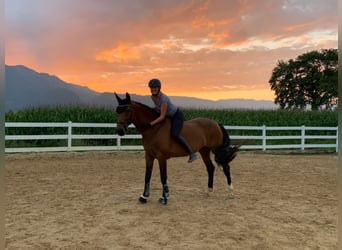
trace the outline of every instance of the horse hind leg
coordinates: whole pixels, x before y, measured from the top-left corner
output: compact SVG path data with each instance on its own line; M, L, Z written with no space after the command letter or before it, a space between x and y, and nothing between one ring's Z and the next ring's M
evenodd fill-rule
M208 148L204 148L199 151L201 155L202 159L205 164L207 170L208 176L208 189L207 196L209 196L209 193L213 191L213 183L215 167L210 157L210 149Z
M227 179L228 187L228 197L229 199L233 199L234 198L233 185L231 179L230 171L230 167L229 164L223 164L222 167Z

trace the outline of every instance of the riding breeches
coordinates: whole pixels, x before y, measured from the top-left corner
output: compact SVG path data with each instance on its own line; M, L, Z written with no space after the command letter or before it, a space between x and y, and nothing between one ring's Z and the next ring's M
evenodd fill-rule
M184 116L181 110L179 108L171 119L171 133L172 137L178 137L181 129L183 125L184 121Z

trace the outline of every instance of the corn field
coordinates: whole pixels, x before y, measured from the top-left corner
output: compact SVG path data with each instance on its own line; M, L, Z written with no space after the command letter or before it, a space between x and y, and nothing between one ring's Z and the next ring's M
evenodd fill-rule
M269 126L303 126L301 125L316 127L336 127L338 123L338 111L310 111L288 110L220 110L198 109L184 109L185 120L188 120L199 117L203 117L212 119L224 125L235 126L260 126L264 125ZM116 123L116 115L115 110L108 108L82 107L77 106L73 107L55 107L33 108L15 112L7 112L5 115L5 122L66 122L70 121L80 123ZM5 128L6 135L42 135L67 134L67 128L50 127L52 128ZM62 146L66 144L66 140L38 140L34 141L6 141L5 146L7 147L44 146ZM74 128L73 134L114 134L116 130L108 128ZM75 141L74 144L81 145L111 145L115 143L115 140L103 139L92 140L83 140ZM244 131L234 130L228 132L232 135L260 135L260 131ZM294 131L270 131L271 135L294 135ZM324 135L332 135L333 131L323 131ZM128 132L131 134L137 133L136 129L132 129ZM132 140L132 144L137 143L137 139ZM295 133L300 133L300 131L295 131ZM277 143L277 140L272 143ZM255 144L260 143L256 141Z

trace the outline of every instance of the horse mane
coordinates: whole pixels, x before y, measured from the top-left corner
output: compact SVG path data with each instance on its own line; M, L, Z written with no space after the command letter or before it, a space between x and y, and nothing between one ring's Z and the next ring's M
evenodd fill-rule
M138 105L146 109L151 112L156 116L158 116L158 112L153 108L152 108L149 106L139 102L135 101L132 101L130 102Z

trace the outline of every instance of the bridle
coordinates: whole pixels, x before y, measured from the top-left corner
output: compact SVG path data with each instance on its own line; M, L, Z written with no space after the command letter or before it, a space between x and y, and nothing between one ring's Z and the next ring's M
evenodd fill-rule
M128 108L126 107L130 107L130 104L127 104L123 105L118 105L116 109L116 112L119 114L123 113Z
M119 114L121 114L127 110L127 108L131 106L130 104L126 104L122 105L118 105L116 109L116 112ZM117 124L122 126L127 127L132 123L130 119L129 119L124 122L118 122Z

